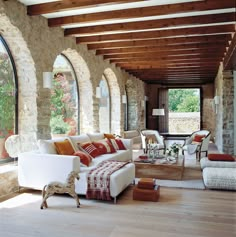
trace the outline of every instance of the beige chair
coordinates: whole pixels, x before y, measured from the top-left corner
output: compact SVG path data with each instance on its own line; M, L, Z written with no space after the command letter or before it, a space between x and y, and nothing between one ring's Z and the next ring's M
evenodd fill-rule
M140 131L142 142L142 148L145 154L146 152L147 154L147 145L150 140L152 140L153 143L157 143L159 146L159 150L164 150L164 154L165 152L165 144L163 136L161 136L157 130L143 129Z
M211 133L207 130L200 130L192 133L190 137L187 137L184 144L183 143L182 152L183 155L186 150L189 154L193 154L196 153L196 159L200 161L202 152L203 154L204 152L206 157L208 154L208 146L210 141ZM196 135L204 136L201 141L197 142L194 139Z

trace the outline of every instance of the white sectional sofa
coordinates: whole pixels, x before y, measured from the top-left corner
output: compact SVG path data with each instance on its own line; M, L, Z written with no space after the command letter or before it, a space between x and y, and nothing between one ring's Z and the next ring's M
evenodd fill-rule
M104 139L104 134L100 133L92 133L90 134L84 134L76 136L64 137L48 140L39 140L38 145L39 149L34 151L28 152L20 153L18 159L18 178L19 186L40 190L42 190L45 185L53 181L65 182L68 174L72 171L76 171L80 173L80 178L75 184L75 190L77 194L85 195L87 190L87 173L101 162L105 160L132 161L132 140L128 139L121 139L127 150L118 150L114 153L100 155L92 160L91 164L88 167L81 164L79 156L58 155L55 148L54 143L56 141L64 141L65 139L69 139L76 151L77 143L81 143L97 141ZM116 199L117 195L121 192L131 183L132 183L135 177L135 170L134 165L132 162L111 175L110 186L110 193L112 198Z
M212 161L207 158L209 157L205 157L200 160L201 170L202 168L203 179L205 186L210 189L215 189L232 190L236 190L236 161L232 162L224 161Z

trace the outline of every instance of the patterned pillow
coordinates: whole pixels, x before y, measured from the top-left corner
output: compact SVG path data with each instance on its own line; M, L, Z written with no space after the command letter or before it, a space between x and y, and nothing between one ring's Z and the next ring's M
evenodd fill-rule
M57 153L63 155L73 155L75 151L70 142L68 139L66 139L63 141L54 142L54 144L56 148Z
M83 152L84 151L94 158L102 154L100 152L92 143L78 143L79 150L80 148Z
M91 156L90 156L86 153L81 151L77 151L72 155L79 156L80 160L80 162L86 166L90 166L88 165L90 164L92 160Z
M121 139L110 139L110 141L115 149L118 150L126 150L126 148L123 143Z
M104 139L99 141L93 142L93 144L98 150L99 148L100 153L103 154L112 153L116 152L116 151L112 145L109 141L110 140L106 140Z

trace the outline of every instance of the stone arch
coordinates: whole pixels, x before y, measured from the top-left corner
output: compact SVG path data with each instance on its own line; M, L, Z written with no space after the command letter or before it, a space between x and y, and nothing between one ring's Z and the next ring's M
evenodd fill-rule
M13 57L16 68L18 81L18 133L21 137L21 147L22 151L32 150L37 147L36 143L37 137L37 108L36 97L37 99L36 87L37 83L35 65L31 53L19 29L13 25L11 23L8 17L4 13L0 13L0 32L3 37L7 43Z
M114 72L110 68L106 68L104 71L104 74L106 78L110 89L111 101L111 133L120 134L121 132L121 94L120 89L117 78Z
M80 106L79 104L80 112L80 133L92 132L93 130L93 89L92 85L90 72L87 64L83 58L76 50L71 49L67 49L62 52L62 54L63 54L69 59L74 68L76 74L79 90L79 100Z

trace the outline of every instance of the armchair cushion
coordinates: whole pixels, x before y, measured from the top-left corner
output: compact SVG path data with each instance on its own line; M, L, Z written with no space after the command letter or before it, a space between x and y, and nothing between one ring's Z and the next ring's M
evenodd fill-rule
M202 141L206 136L205 135L195 134L194 139L193 137L193 142L202 142Z

